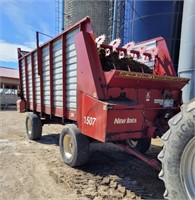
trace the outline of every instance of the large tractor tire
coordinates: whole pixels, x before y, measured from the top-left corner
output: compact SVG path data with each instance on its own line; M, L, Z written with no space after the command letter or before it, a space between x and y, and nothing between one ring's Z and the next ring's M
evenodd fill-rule
M136 140L132 139L126 140L126 142L130 148L131 148L143 154L150 148L151 142L151 138L143 138Z
M37 140L41 138L42 132L42 125L41 120L38 115L31 112L29 112L28 114L27 112L26 121L26 129L27 135L30 140Z
M60 139L59 141L60 145L60 149L61 155L63 159L64 163L72 167L80 166L86 164L87 160L88 162L89 154L89 138L81 133L75 124L68 124L67 126L66 124L60 135Z
M159 159L162 163L162 169L158 177L163 180L166 188L164 195L166 199L174 200L178 199L185 200L195 200L195 99L184 105L181 108L181 112L172 118L169 122L170 129L165 133L162 138L164 145L162 150L158 156Z

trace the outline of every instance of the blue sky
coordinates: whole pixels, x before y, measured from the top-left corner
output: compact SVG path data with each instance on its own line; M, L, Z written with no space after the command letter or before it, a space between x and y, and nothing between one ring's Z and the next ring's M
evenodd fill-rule
M34 50L36 43L36 31L42 32L48 35L52 36L56 36L55 17L56 13L55 12L55 0L0 0L0 66L15 68L18 68L17 57L17 48L21 48L23 50ZM41 41L46 41L51 38L41 36Z

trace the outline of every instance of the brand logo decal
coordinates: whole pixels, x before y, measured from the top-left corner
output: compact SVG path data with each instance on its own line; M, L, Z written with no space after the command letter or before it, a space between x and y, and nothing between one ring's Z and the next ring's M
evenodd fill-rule
M120 76L128 78L134 78L149 79L158 80L173 81L178 81L176 82L185 81L189 79L179 77L165 76L160 76L151 74L141 73L131 73L123 71L119 73L119 77Z
M128 118L124 119L120 118L115 118L114 120L114 124L130 124L137 123L137 119L135 118Z

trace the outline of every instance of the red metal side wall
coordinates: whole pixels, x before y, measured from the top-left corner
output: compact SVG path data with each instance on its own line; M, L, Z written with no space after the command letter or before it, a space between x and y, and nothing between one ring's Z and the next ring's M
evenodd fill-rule
M76 120L77 112L77 58L75 46L75 35L81 31L89 32L93 38L93 34L90 22L90 20L87 16L86 18L76 24L75 25L53 39L39 47L30 53L18 50L19 63L20 77L20 85L23 96L23 98L26 102L26 109L29 110L39 112L43 114Z

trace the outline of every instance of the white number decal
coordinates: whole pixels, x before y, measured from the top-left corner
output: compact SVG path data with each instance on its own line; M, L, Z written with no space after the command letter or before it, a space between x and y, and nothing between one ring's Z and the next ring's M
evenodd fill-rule
M84 124L86 124L92 126L95 124L96 118L88 116L84 116Z

